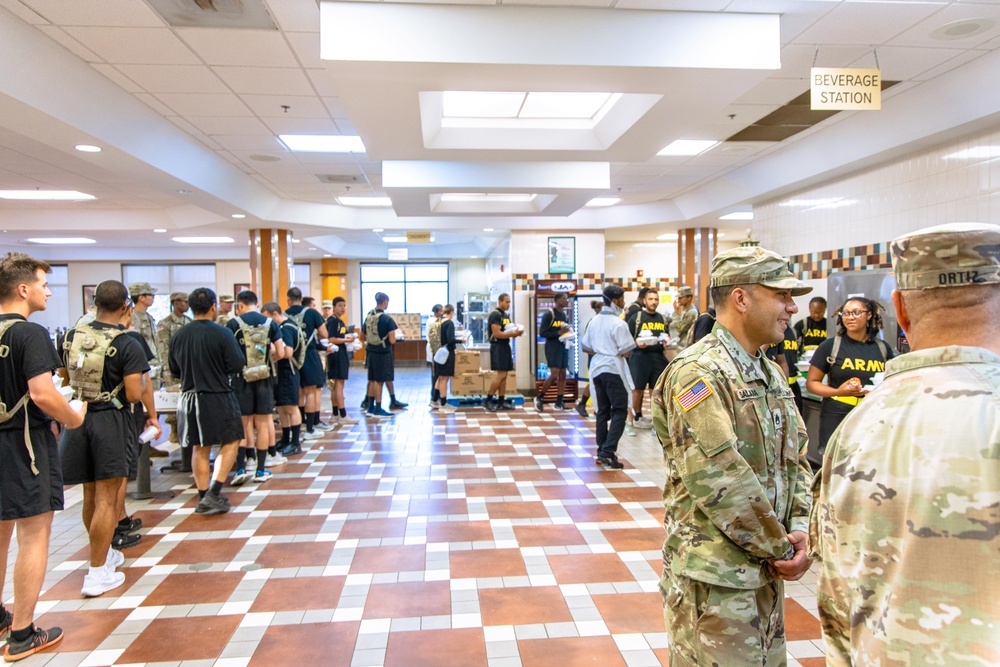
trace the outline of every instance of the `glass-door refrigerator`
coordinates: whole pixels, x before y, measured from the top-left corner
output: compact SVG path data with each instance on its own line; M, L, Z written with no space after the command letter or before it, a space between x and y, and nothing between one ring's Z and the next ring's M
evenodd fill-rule
M578 394L577 382L581 368L581 357L580 340L581 336L579 304L576 297L578 284L572 280L544 280L536 282L534 296L531 301L532 311L530 321L531 329L529 333L534 343L529 346L531 354L531 367L535 370L536 394L550 373L546 360L544 350L545 339L539 335L542 316L550 309L555 307L555 298L558 293L565 293L569 295L569 302L566 309L568 323L577 335L572 339L569 351L565 390L563 401L576 401ZM550 389L550 393L556 391L554 383Z

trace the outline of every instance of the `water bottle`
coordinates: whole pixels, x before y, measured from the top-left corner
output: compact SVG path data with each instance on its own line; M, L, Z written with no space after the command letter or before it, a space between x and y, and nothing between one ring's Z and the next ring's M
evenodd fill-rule
M540 363L538 371L538 375L539 379L543 380L547 379L550 375L550 370L546 363Z

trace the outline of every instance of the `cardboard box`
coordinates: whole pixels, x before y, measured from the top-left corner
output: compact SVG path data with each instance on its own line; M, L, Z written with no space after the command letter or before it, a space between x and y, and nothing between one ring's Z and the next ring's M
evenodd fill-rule
M466 374L474 373L478 374L480 370L480 356L478 352L456 351L455 372L456 377Z
M451 383L451 391L452 395L465 397L485 394L483 376L478 373L469 373L453 376Z
M504 387L504 395L509 396L517 393L516 384L516 376L515 372L509 372L507 375ZM495 381L497 374L495 371L483 371L481 375L482 375L484 387L484 393L489 391Z

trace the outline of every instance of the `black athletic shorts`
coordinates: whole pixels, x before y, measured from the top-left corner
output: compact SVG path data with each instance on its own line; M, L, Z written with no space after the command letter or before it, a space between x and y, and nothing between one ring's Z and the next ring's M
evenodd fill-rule
M273 384L274 398L274 402L276 406L298 406L300 395L300 374L297 370L294 374L289 370L278 368L277 382Z
M39 475L32 474L30 454L25 443L23 428L0 431L0 511L0 520L6 521L26 518L64 509L63 481L57 442L48 424L42 427L32 428L29 433L35 457L35 464Z
M302 368L299 371L301 375L300 380L300 388L315 387L323 387L326 383L325 371L317 350L308 348Z
M274 411L275 403L274 394L270 377L248 383L241 375L233 376L232 384L234 393L236 394L240 410L241 416L264 415L271 415Z
M347 355L339 353L327 354L327 378L337 380L347 380L349 372L349 359Z
M205 393L184 392L179 400L177 413L178 437L183 446L203 446L222 445L242 440L245 436L240 409L236 396L231 392Z
M127 477L129 460L134 450L135 435L132 414L128 410L110 409L88 412L81 428L64 430L61 437L59 447L62 464L64 484L68 485L86 483L102 480Z
M366 356L368 360L368 380L376 382L390 382L394 381L394 362L393 355L390 351L389 353L368 353Z
M440 377L453 377L455 374L455 368L456 356L453 351L449 353L448 359L444 364L432 363L433 369L433 374L435 378Z
M634 352L629 359L629 366L635 390L642 391L648 387L653 388L668 364L666 359L661 352Z
M490 354L491 370L496 371L510 371L514 370L512 351L509 344L502 344L494 343L490 345Z
M568 367L568 350L563 343L557 343L555 344L546 342L544 350L546 359L546 363L550 369L564 369Z

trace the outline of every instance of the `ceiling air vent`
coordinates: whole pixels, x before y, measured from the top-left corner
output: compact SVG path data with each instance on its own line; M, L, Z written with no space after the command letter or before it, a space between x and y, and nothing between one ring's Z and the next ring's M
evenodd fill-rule
M317 174L317 178L324 183L329 183L346 185L363 184L367 184L366 180L361 176L357 175L329 174Z
M153 9L170 25L176 27L205 27L278 30L261 0L148 0Z

